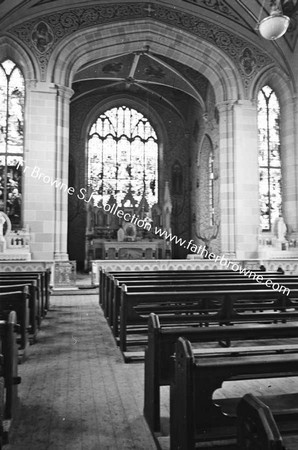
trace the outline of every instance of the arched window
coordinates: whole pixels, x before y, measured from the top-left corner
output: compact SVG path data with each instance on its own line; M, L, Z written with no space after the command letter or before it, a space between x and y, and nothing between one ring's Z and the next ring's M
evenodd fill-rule
M209 154L209 165L208 163L209 171L209 213L210 225L213 226L215 222L214 197L214 153L212 148L211 147Z
M158 201L158 147L157 136L149 120L136 110L126 106L113 108L100 115L92 126L88 138L88 185L91 190L95 204L106 204L112 195L116 200L117 204L121 204L127 193L130 191L138 207L142 199L146 199L150 207Z
M273 90L269 86L265 86L259 91L258 98L258 135L259 157L259 189L260 211L260 226L263 231L272 231L272 227L275 221L279 216L281 212L282 199L281 184L281 169L280 146L280 108L278 100Z
M6 213L9 217L15 230L21 226L22 178L21 163L23 159L24 145L24 138L23 134L24 124L24 101L25 95L24 78L20 70L12 60L6 60L0 64L0 210Z

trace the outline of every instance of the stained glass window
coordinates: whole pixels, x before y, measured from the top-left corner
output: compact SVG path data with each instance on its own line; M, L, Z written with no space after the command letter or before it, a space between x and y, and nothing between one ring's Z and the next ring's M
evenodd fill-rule
M12 222L13 228L21 227L22 182L22 173L20 164L23 160L24 140L23 132L24 126L24 101L25 95L24 78L20 70L12 60L6 60L0 64L0 210L6 213Z
M265 86L260 91L258 95L258 134L259 156L259 190L260 212L260 226L263 231L271 231L275 220L278 218L281 212L282 199L281 180L280 136L280 109L278 100L274 92L269 86Z
M211 227L215 223L214 218L214 153L212 149L210 149L209 158L209 213L210 223Z
M125 106L113 108L100 115L92 126L89 134L88 155L88 184L92 191L95 204L106 204L112 195L116 199L118 206L123 201L127 193L131 191L137 207L145 196L150 207L158 201L158 145L157 136L149 120L136 110Z

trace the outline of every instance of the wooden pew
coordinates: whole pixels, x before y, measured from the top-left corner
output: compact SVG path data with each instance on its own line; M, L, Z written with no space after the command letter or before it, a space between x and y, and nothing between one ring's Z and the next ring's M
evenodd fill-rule
M252 340L257 341L262 340L266 340L266 347L252 348L255 351L273 350L274 346L267 347L272 341L284 338L291 339L298 338L298 328L297 323L277 324L246 324L240 327L232 326L216 327L218 326L200 328L190 326L178 327L180 326L173 327L161 326L158 316L151 312L148 322L148 346L145 351L145 369L144 408L144 415L151 430L157 432L160 428L160 387L170 385L174 378L174 360L175 346L178 338L182 336L187 339L193 344L212 343L229 340L238 341L236 346L232 348L212 348L211 351L219 355L234 355L238 352L238 347L245 345L245 341ZM197 345L194 349L194 355L200 354L203 355L210 352L210 348L203 348ZM275 347L280 351L280 346ZM239 349L243 352L243 347Z
M225 291L223 290L174 292L162 292L158 294L154 292L136 293L130 293L124 284L121 297L119 345L122 352L127 351L127 334L146 333L147 329L146 325L151 311L161 315L164 323L180 324L189 323L196 325L212 323L225 324L247 322L281 321L298 319L297 302L294 300L298 298L298 290L292 289L289 296L267 288L250 290L238 290L234 288Z
M29 343L28 335L29 321L29 291L27 285L21 290L13 292L0 292L0 319L4 319L9 311L15 311L17 315L18 323L20 327L19 331L20 333L20 347L19 347L22 352L24 359Z
M99 292L99 304L102 305L104 312L106 311L106 303L113 294L113 287L116 279L120 284L134 285L153 283L158 285L159 282L177 284L194 280L208 279L233 278L233 279L237 277L250 280L251 279L238 272L232 271L189 271L145 272L135 273L137 272L102 273ZM261 274L267 277L271 276L273 277L282 275L276 272L261 272L255 271L256 274Z
M30 340L33 344L36 340L37 333L40 326L41 319L40 312L40 306L39 299L37 295L38 291L37 290L37 285L36 280L29 281L25 284L3 284L3 281L0 280L0 293L10 292L14 292L19 291L24 289L24 287L28 286L29 292L29 329L28 329L30 336Z
M152 292L191 291L200 290L198 291L215 289L220 290L225 290L229 289L231 285L235 286L236 284L238 289L259 289L262 285L252 280L236 276L235 277L231 276L223 279L204 278L197 280L198 279L188 281L184 280L180 282L175 281L170 284L166 282L152 283L144 285L136 285L129 282L125 285L130 293L137 292ZM109 306L107 306L107 319L110 326L112 327L114 336L118 337L118 326L120 314L121 293L122 285L120 286L119 281L115 279L114 286L114 294L109 300ZM274 279L274 282L283 285L290 289L297 289L298 285L298 281L296 277L279 277ZM264 280L269 279L264 277Z
M13 419L16 415L18 404L18 385L21 381L21 379L18 375L18 360L17 337L17 332L19 327L17 324L17 319L15 311L10 311L5 320L0 320L0 330L1 352L2 359L1 360L0 385L0 393L1 403L0 407L1 411L1 415L0 415L2 423L0 427L1 432L0 433L2 443L5 444L8 442L8 436L10 427Z
M201 274L190 278L188 277L179 276L179 278L172 279L167 277L165 279L152 277L144 280L140 277L138 280L127 278L128 279L122 278L117 279L113 276L110 277L110 282L112 285L109 289L108 294L103 297L102 308L106 317L109 321L110 327L113 324L115 311L113 306L116 305L116 309L120 302L120 287L123 283L130 288L131 286L135 289L139 288L144 290L144 286L164 286L168 285L169 290L176 289L176 287L185 284L188 286L193 285L197 285L201 283L205 284L207 283L213 285L213 284L230 283L254 283L258 282L254 278L249 278L237 273L219 274L210 273L206 275ZM275 273L271 275L264 273L262 275L264 281L269 279L274 282L277 282L282 279L288 282L297 282L297 276L286 276L281 278L280 274ZM150 287L146 290L149 291Z
M212 399L213 393L222 386L223 382L230 380L248 380L264 378L285 377L298 375L298 355L297 348L291 353L277 353L253 354L249 349L248 354L239 352L237 356L232 357L220 357L216 354L195 358L189 341L181 337L177 341L175 360L175 380L170 387L170 434L171 450L191 450L195 448L196 442L205 443L212 441L234 442L236 437L237 409L240 398ZM264 396L264 402L270 406L279 426L288 430L297 430L298 410L298 394L284 394L275 396Z
M297 426L297 430L290 434L282 437L272 413L269 407L257 397L250 393L248 393L240 401L237 408L237 416L238 420L237 427L237 441L239 449L243 450L258 449L258 448L266 450L297 450L298 446L298 424Z
M42 313L43 317L50 308L50 291L51 293L50 284L51 273L50 269L46 269L39 271L28 271L8 272L4 272L0 273L0 279L6 280L19 279L32 279L36 279L40 290L41 295Z
M35 282L37 286L37 292L39 308L39 315L41 318L45 316L46 312L45 311L45 298L44 291L42 285L42 279L41 274L30 274L26 275L22 271L22 275L18 275L0 274L0 283L5 284L26 284L30 285L33 282Z
M215 278L230 276L245 276L238 272L227 270L199 270L189 271L185 270L171 271L151 271L129 272L106 272L101 270L99 276L100 281L99 290L99 304L103 304L105 299L109 297L113 288L113 280L115 279L119 280L120 284L134 281L139 282L157 280L155 282L168 280L169 282L177 280L188 280L198 278L217 277ZM255 273L260 274L272 274L273 277L278 272L265 272L256 270Z

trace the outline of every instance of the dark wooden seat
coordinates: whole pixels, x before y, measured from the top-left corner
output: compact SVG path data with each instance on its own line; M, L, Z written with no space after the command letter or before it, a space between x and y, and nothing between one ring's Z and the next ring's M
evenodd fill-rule
M36 340L37 333L40 326L42 317L41 314L41 310L40 297L38 291L38 286L36 280L32 280L28 281L24 284L20 284L19 281L15 282L13 280L9 282L7 281L4 282L0 280L0 292L13 292L22 290L26 286L28 286L29 292L29 330L30 340L33 344Z
M24 282L26 280L36 279L37 281L38 287L40 291L41 300L41 313L43 317L50 308L50 293L51 291L50 286L51 272L49 268L44 270L36 271L30 271L4 272L0 273L0 280L10 281L18 279L20 282Z
M247 380L264 378L285 377L298 375L298 353L295 349L292 353L259 355L250 353L246 354L239 353L234 358L212 355L195 357L189 341L181 337L177 341L175 360L175 379L170 388L170 432L171 450L191 450L195 448L196 442L202 443L215 440L230 442L236 439L237 407L241 398L213 399L213 393L222 386L224 381ZM289 430L297 430L298 412L298 393L279 396L268 396L262 397L267 405L272 407L272 411L282 428Z
M205 356L209 351L220 356L234 357L239 351L243 354L251 351L255 353L258 352L262 353L287 351L284 345L282 348L280 345L273 346L272 341L284 338L289 339L289 344L294 341L292 339L298 337L298 328L297 323L275 324L258 325L254 324L244 324L243 326L205 327L201 328L189 326L181 327L177 326L173 327L161 326L158 316L151 312L148 323L148 346L145 351L145 381L144 404L144 415L151 430L157 432L160 428L160 386L170 385L174 378L174 360L175 346L178 339L181 335L193 344L197 344L193 351L195 356L199 354ZM233 341L237 341L237 345L232 348L203 348L198 344L207 343L215 343L228 340ZM243 346L248 340L263 341L261 346L249 348L246 351ZM298 349L298 342L292 346L288 345L288 349ZM257 341L254 345L258 345Z
M130 293L125 286L122 286L120 317L119 345L122 352L127 351L127 335L143 332L146 339L148 318L150 313L154 312L161 316L163 323L203 325L214 323L221 324L226 324L246 322L282 321L298 319L297 303L295 300L298 296L298 290L293 289L289 296L267 288L259 289L239 290L232 286L229 290L193 291L169 292L146 292L140 293L136 292Z
M238 419L237 432L237 441L239 449L244 450L258 449L267 450L297 450L298 446L298 423L296 429L289 432L285 432L281 433L270 408L259 398L248 392L241 400L238 405L237 412ZM293 395L293 399L297 401L297 397Z
M12 421L16 416L18 404L18 385L21 381L21 379L18 375L18 361L17 338L17 333L18 329L16 313L14 311L10 311L6 316L5 320L0 320L0 441L1 445L8 443L9 432Z
M229 275L229 277L211 278L190 279L190 280L183 279L179 280L154 280L144 281L142 285L140 280L132 282L128 280L125 284L129 290L129 292L158 292L167 291L208 290L214 289L216 285L218 286L217 290L228 289L230 285L236 285L241 289L248 289L259 288L261 285L255 281L242 277ZM109 296L105 298L102 307L105 315L111 327L116 326L117 328L117 320L119 316L121 293L121 288L120 281L115 279L112 291L110 291ZM296 278L295 281L282 278L276 278L275 283L285 284L288 289L294 288L298 288L298 282Z
M125 284L125 285L130 293L137 292L141 293L144 292L165 292L196 291L225 290L234 289L236 285L238 290L247 290L258 289L265 286L251 280L246 280L245 278L233 277L222 279L213 279L190 280L187 282L184 280L180 282L175 281L170 284L166 282L156 284L152 282L145 285ZM118 326L120 314L121 293L122 285L120 286L119 281L115 279L113 293L108 300L104 312L115 336L118 336ZM297 278L291 279L285 278L278 278L274 281L280 284L280 286L284 286L288 289L298 289L298 283Z
M120 285L124 283L129 285L141 283L142 284L165 282L172 283L195 280L212 278L216 279L225 278L244 278L244 275L238 272L227 270L208 270L188 271L184 270L176 271L159 271L125 272L106 272L102 269L99 273L100 284L99 287L99 302L105 311L105 303L112 294L114 281L118 280ZM264 272L256 270L252 272L256 275L264 275L270 277L281 276L281 273L273 272ZM248 280L253 279L254 275L252 278L247 277Z
M20 338L18 339L19 347L22 352L22 356L25 357L26 353L29 343L28 335L29 323L29 291L27 286L25 286L20 290L12 292L0 292L0 319L5 319L8 312L12 311L16 311L19 326L19 330Z
M202 282L211 283L226 280L230 282L236 282L238 278L244 282L255 282L255 277L250 278L238 273L227 271L190 271L192 272L181 271L173 274L171 271L167 273L150 272L137 274L133 273L112 274L112 273L102 275L102 279L99 291L99 302L102 306L104 313L107 317L110 316L109 311L109 306L113 301L115 285L116 283L120 286L125 283L127 286L154 285L168 284L172 286L177 286L177 284L196 284ZM254 272L256 276L261 275L265 278L275 279L281 277L281 273L271 272L261 272L263 273ZM289 281L295 281L298 279L291 276L289 276Z

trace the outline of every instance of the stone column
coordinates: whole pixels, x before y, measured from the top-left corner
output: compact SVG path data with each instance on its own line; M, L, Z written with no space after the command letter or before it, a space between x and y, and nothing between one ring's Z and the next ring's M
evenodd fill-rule
M220 119L219 122L219 172L220 194L220 217L221 239L221 254L231 258L235 257L236 248L235 245L235 205L234 192L235 186L234 175L234 154L233 131L233 107L231 102L223 102L217 105Z
M258 159L258 139L257 116L257 107L249 101L239 101L233 105L233 136L234 158L234 181L235 226L236 258L241 259L254 258L258 256L258 241L259 219L259 182Z
M298 98L296 95L294 98L290 98L281 105L281 119L280 126L281 148L282 180L282 213L287 227L291 234L290 239L298 241L298 180L297 176L298 170L298 149L297 145L298 137Z
M67 209L68 195L67 191L68 185L68 151L69 101L72 91L67 88L58 87L51 83L27 81L26 92L26 109L25 114L26 120L24 165L23 169L24 177L24 223L29 225L31 237L30 249L33 259L68 259L67 250Z
M70 109L69 105L70 99L74 91L64 86L56 86L57 91L56 102L56 113L57 119L56 142L55 175L56 179L62 180L65 185L68 185L68 168L69 146L69 115ZM55 230L54 253L54 260L68 260L67 247L68 210L68 195L74 195L73 190L76 188L72 186L70 190L62 189L55 189Z

